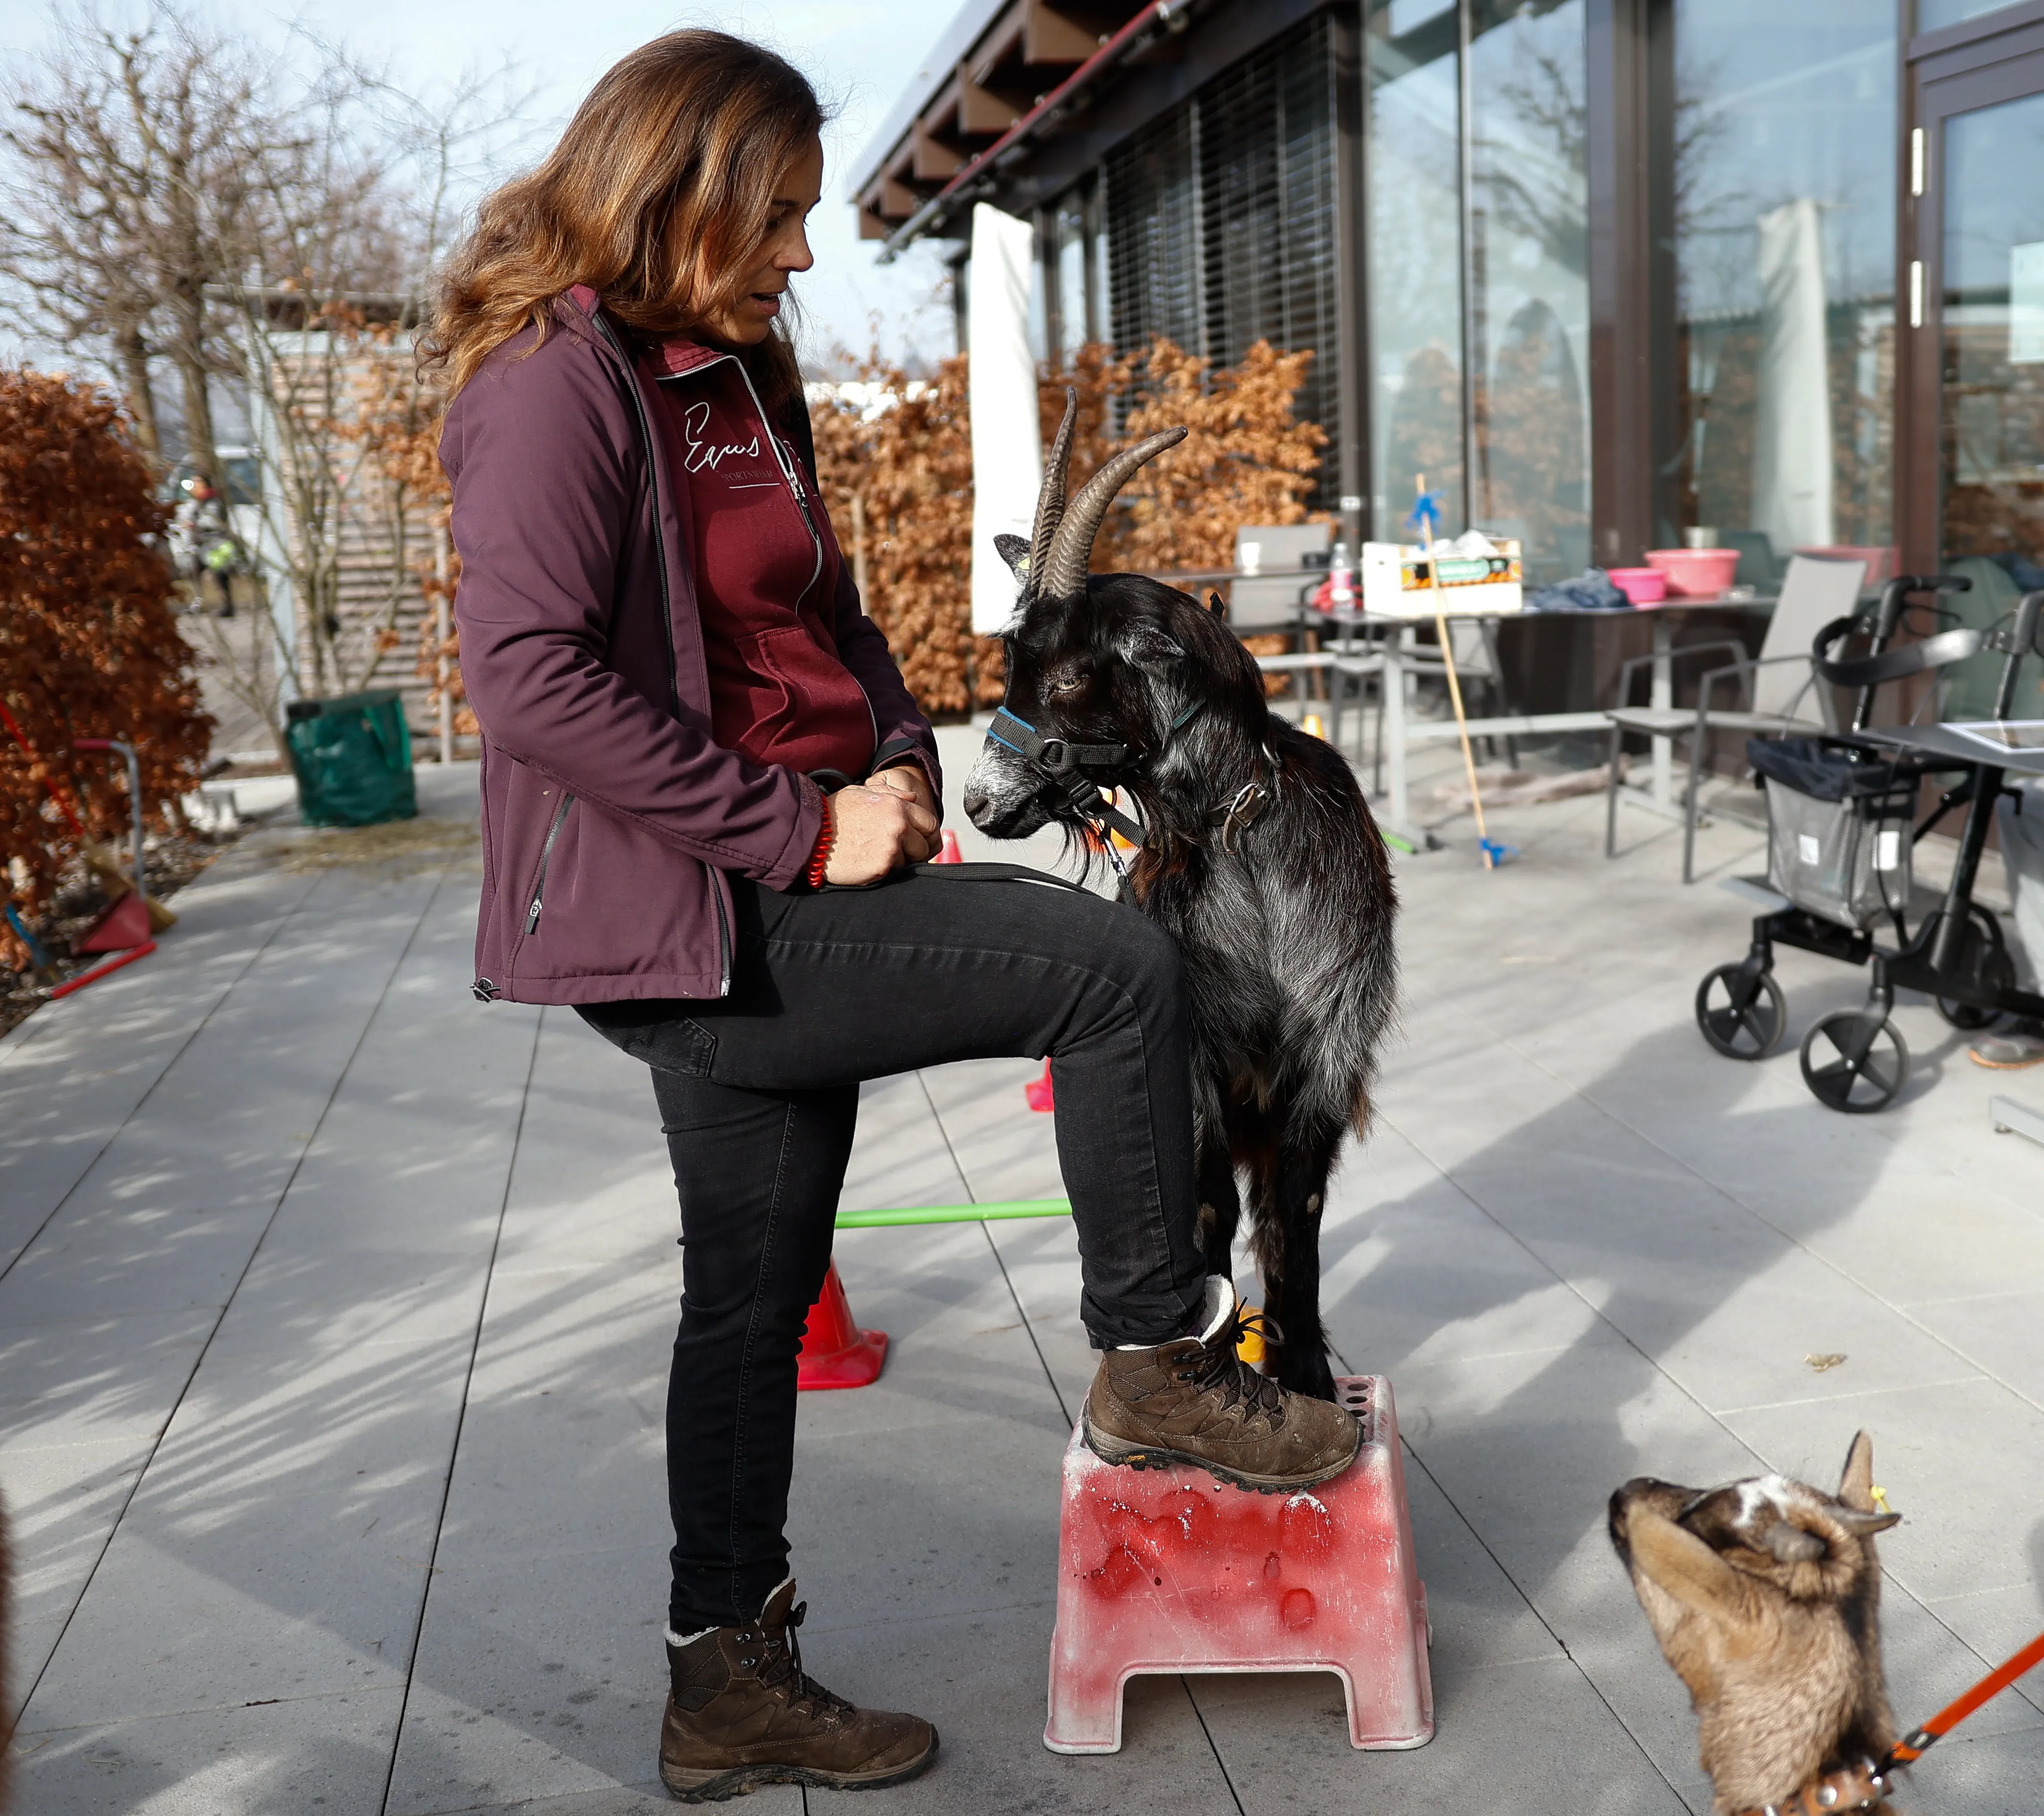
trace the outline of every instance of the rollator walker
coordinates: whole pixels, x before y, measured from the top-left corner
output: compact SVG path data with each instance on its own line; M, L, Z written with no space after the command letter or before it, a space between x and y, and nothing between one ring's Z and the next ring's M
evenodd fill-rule
M1812 655L1818 681L1858 691L1850 730L1808 739L1752 740L1747 750L1769 796L1769 875L1730 885L1771 904L1754 921L1746 958L1711 970L1696 993L1696 1019L1706 1041L1725 1057L1755 1062L1775 1050L1788 1024L1785 997L1773 970L1774 946L1783 944L1873 969L1865 1007L1825 1015L1805 1035L1800 1058L1805 1083L1823 1104L1847 1114L1873 1113L1893 1103L1908 1079L1909 1051L1890 1018L1897 988L1923 992L1954 1028L1977 1031L2006 1013L2044 1018L2044 996L2018 989L2000 920L1972 895L1996 805L2010 774L2044 776L2044 744L2013 743L1998 760L1993 745L1947 725L1868 727L1875 693L1884 684L1937 670L1988 650L2004 655L1992 719L2007 721L2023 657L2036 653L2044 590L2024 593L2012 614L1992 630L1954 628L1891 648L1911 597L1969 591L1965 577L1908 575L1888 582L1873 611L1833 620L1817 635ZM1909 928L1911 851L1960 806L1968 810L1955 864L1942 900ZM1925 779L1958 774L1919 824L1911 824ZM1854 635L1868 639L1868 654L1842 660L1834 653ZM1875 938L1884 922L1893 930L1892 948Z

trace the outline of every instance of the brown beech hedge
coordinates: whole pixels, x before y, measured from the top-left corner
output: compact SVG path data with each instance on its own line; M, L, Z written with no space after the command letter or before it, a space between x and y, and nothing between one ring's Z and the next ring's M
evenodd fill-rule
M130 822L124 766L104 754L72 754L75 739L112 737L136 744L147 811L160 824L166 804L190 788L205 759L212 722L200 711L191 655L173 616L173 578L159 541L167 514L117 401L76 379L18 368L0 368L0 857L8 860L6 883L17 905L38 908L79 850L73 816L94 839L118 844ZM0 944L0 962L21 962L10 936Z

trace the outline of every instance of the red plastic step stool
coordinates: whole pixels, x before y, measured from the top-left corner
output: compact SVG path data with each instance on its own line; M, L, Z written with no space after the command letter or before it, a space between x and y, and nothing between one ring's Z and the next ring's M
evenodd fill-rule
M1102 1462L1075 1430L1065 1455L1056 1624L1051 1645L1046 1746L1062 1753L1114 1753L1121 1748L1123 1686L1136 1674L1331 1670L1343 1680L1352 1745L1370 1749L1411 1749L1427 1743L1434 1730L1424 1588L1416 1573L1391 1385L1383 1376L1339 1377L1337 1391L1365 1426L1358 1460L1342 1475L1311 1490L1270 1496L1223 1485L1202 1469L1135 1469Z

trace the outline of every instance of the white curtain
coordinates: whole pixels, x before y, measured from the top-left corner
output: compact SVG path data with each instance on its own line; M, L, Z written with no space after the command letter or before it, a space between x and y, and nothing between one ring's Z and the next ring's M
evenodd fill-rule
M1016 593L1015 578L993 546L999 532L1029 536L1043 474L1036 366L1028 328L1035 263L1032 225L982 202L974 209L968 300L969 401L974 485L971 615L974 631L983 635L996 632L1012 616Z
M1762 298L1754 466L1753 527L1767 533L1778 553L1835 543L1832 428L1826 340L1826 298L1819 203L1803 198L1773 209L1758 221L1758 269Z

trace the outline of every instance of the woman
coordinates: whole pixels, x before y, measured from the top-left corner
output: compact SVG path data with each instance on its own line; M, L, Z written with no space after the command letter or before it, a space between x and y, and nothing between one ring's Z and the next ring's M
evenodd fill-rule
M855 1709L801 1673L786 1538L800 1336L825 1272L862 1080L974 1056L1054 1056L1060 1151L1084 1262L1083 1317L1105 1359L1089 1401L1089 1426L1260 1486L1308 1484L1347 1466L1360 1438L1346 1412L1284 1395L1235 1361L1232 1288L1201 1273L1181 981L1175 948L1142 917L1067 888L922 864L937 848L941 789L934 738L857 599L821 506L796 364L783 323L790 276L810 267L803 221L820 194L822 113L807 83L779 57L724 34L694 30L651 43L605 75L542 167L492 196L446 278L432 346L453 390L440 451L452 483L463 678L484 733L484 860L477 996L569 1005L650 1068L681 1196L684 1286L667 1419L674 1569L660 1774L676 1797L707 1801L772 1782L870 1787L915 1776L935 1757L936 1733L917 1718Z

